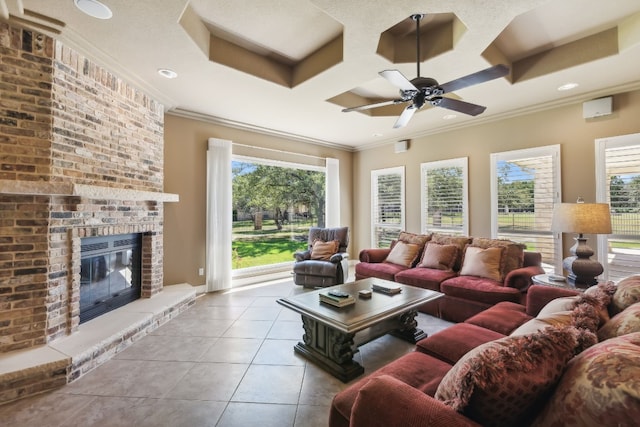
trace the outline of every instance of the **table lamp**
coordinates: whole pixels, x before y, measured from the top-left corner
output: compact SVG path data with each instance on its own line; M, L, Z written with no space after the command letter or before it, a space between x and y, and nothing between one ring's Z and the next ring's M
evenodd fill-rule
M563 260L563 267L568 273L568 282L578 287L588 287L597 283L597 278L604 270L603 266L597 261L589 258L595 253L587 244L583 234L611 234L612 230L609 203L584 203L580 197L576 203L561 203L554 206L552 225L552 230L567 233L578 233L575 244L570 250L572 255Z

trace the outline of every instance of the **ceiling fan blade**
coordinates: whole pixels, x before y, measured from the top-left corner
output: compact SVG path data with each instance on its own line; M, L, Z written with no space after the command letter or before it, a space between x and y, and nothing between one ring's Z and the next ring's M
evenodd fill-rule
M410 105L406 107L398 118L393 127L394 128L398 128L406 126L409 121L413 116L415 113L417 109L412 105Z
M468 75L451 81L439 86L443 89L444 93L450 93L472 85L478 84L498 78L505 76L509 73L509 68L504 65L500 64Z
M485 111L486 107L478 105L455 99L443 97L439 101L436 105L437 106L473 116L476 116L480 114Z
M418 90L400 71L396 70L385 70L378 73L393 85L397 87L403 91L416 91Z
M390 105L406 102L401 99L393 99L395 100L390 100L377 103L370 104L359 106L347 108L345 108L341 111L344 112L359 111L364 110Z

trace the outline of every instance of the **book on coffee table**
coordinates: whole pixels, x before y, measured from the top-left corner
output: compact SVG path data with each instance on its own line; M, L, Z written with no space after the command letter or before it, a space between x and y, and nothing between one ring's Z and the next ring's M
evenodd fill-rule
M372 284L372 285L371 289L374 291L387 294L395 294L400 293L402 289L400 286L396 286L390 285L388 286L376 284Z
M347 306L355 303L355 298L350 295L344 297L340 297L332 295L328 292L321 292L319 296L320 301L333 306L340 307Z

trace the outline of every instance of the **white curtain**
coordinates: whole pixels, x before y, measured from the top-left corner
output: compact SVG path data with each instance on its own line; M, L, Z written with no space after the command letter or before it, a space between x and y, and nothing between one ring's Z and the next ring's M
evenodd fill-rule
M326 227L337 227L341 226L340 213L340 192L339 169L339 160L334 158L326 158L326 165L325 183L326 193L326 204L325 208L326 213L325 224Z
M231 263L232 209L232 183L231 168L232 146L231 141L212 138L208 139L207 161L207 201L206 224L206 293L231 287Z

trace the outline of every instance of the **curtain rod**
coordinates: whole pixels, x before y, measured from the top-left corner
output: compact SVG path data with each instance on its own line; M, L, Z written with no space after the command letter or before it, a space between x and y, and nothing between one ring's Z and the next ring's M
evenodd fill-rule
M298 153L277 149L262 147L255 146L233 142L232 141L232 145L235 146L255 149L260 150L269 151L278 153L311 158L316 159L322 160L326 160L327 157L322 157L308 154Z

